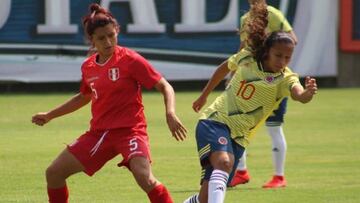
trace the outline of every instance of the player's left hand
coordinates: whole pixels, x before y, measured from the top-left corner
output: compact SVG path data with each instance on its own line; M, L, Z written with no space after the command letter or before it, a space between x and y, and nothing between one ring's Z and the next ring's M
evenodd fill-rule
M305 79L305 89L310 96L315 95L317 92L317 86L316 79L314 78L312 78L308 76Z
M187 134L187 130L186 129L178 118L174 113L168 113L167 115L166 113L166 118L168 126L171 132L173 137L178 141L182 141L185 139Z

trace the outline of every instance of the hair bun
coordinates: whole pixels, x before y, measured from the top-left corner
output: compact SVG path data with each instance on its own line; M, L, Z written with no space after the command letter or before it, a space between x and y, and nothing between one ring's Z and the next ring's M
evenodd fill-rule
M101 7L99 4L93 3L89 6L90 13L93 13L94 11L98 11L102 8Z

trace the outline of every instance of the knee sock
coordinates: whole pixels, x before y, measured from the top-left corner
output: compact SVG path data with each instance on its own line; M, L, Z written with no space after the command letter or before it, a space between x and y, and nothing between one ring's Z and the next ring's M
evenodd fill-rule
M150 200L151 203L173 203L173 201L170 195L170 194L164 185L161 184L156 186L148 193L148 196Z
M49 203L68 203L68 197L69 195L67 186L65 185L64 187L58 188L52 189L54 188L47 188L47 191L49 199Z
M268 131L272 139L272 145L273 163L275 171L275 175L282 176L284 176L284 169L286 154L287 145L283 131L282 126L267 126Z
M227 186L226 186L229 176L230 175L226 172L221 170L216 169L211 173L208 189L208 203L222 203L224 202L226 190Z
M196 194L191 196L182 203L200 203L198 198L198 194Z

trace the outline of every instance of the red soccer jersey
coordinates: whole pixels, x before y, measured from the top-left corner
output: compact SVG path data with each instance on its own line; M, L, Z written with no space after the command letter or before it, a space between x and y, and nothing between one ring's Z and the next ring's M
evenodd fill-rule
M85 60L81 68L82 72L82 78L80 92L85 95L92 94L92 105L91 103L92 118L90 123L91 129L96 130L113 129L117 128L130 127L140 124L146 124L144 113L144 108L142 103L141 85L148 89L152 88L162 77L144 58L134 51L123 47L117 46L114 53L106 63L102 64L96 63L97 53L91 56Z

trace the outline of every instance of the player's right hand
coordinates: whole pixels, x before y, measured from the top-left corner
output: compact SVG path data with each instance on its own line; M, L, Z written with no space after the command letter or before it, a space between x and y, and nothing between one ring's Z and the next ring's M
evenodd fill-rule
M314 78L312 78L308 76L305 79L305 89L311 96L316 94L317 92L317 86L316 79Z
M199 112L204 105L206 104L207 98L205 97L200 96L198 99L193 102L193 106L192 107L195 112Z
M40 112L38 113L33 116L32 117L32 123L33 123L37 125L42 126L50 121L52 119L47 115L49 114L44 112Z

